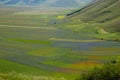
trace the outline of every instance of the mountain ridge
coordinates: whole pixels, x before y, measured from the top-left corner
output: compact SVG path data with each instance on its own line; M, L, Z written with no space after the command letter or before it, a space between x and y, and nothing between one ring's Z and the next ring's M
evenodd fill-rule
M55 7L77 7L85 5L93 0L84 0L86 1L80 0L0 0L0 5L5 6L44 6L48 7L46 6Z

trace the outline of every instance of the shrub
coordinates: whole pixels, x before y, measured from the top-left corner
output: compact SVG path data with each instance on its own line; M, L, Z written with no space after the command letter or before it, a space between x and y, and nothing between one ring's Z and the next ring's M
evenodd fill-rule
M120 61L112 61L104 65L100 68L95 67L97 68L95 68L91 71L81 74L81 77L76 79L77 80L120 80Z

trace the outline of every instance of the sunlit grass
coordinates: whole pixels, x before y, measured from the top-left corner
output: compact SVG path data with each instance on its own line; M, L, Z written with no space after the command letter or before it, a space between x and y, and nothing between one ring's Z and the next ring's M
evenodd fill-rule
M7 38L3 40L12 41L21 42L25 43L36 44L51 44L53 43L49 41L37 40L33 40L25 39L13 38Z
M63 52L65 51L63 51L59 48L55 47L51 47L47 46L49 47L45 46L47 47L42 47L39 49L33 50L27 53L35 56L49 57L54 57L58 56Z
M57 16L57 19L64 19L66 17L64 16Z
M63 77L60 77L60 78L48 76L37 75L33 75L23 74L14 72L11 72L7 73L0 73L0 80L68 80Z

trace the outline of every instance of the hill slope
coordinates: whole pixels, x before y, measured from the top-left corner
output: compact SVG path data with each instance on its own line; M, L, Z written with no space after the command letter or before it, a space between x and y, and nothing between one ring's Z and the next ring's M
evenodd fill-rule
M97 0L96 2L92 3L91 4L76 11L66 14L66 18L61 22L63 22L67 21L68 23L63 24L69 26L69 28L70 28L74 31L79 33L80 34L86 34L96 38L107 40L111 40L120 41L120 8L119 10L120 6L120 0Z
M73 19L79 19L84 22L93 22L102 23L106 24L104 28L109 31L112 32L120 32L120 27L119 29L120 21L120 8L119 10L120 5L118 4L120 4L120 0L98 0L100 1L96 2L95 3L88 6L82 9L81 9L77 12L76 13L69 16L70 17Z

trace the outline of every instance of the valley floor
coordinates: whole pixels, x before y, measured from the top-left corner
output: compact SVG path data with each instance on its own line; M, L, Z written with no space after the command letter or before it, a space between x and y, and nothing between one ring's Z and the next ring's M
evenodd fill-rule
M88 27L89 23L84 23L73 25L65 25L55 24L57 25L52 24L52 21L56 20L56 16L50 15L16 15L12 13L4 12L7 14L0 13L0 79L6 80L34 80L41 79L41 80L45 79L46 80L75 80L79 75L87 70L91 70L92 69L96 66L101 67L105 62L106 64L109 60L113 60L117 58L115 57L119 57L120 49L120 43L118 42L101 40L93 38L94 37L98 37L102 36L98 34L109 34L102 29L97 30L99 29L96 26L100 24L91 24L92 27Z

